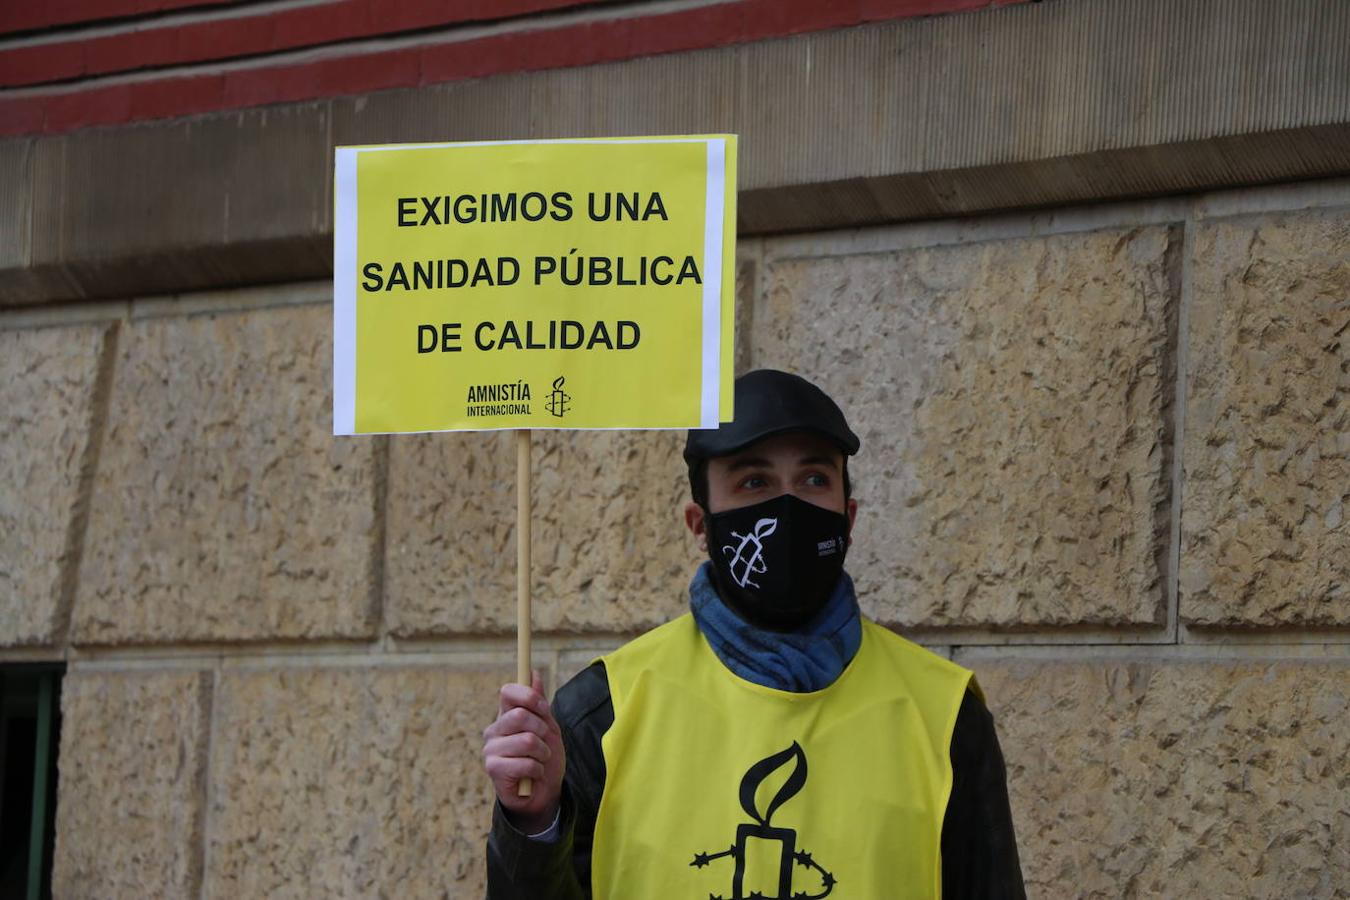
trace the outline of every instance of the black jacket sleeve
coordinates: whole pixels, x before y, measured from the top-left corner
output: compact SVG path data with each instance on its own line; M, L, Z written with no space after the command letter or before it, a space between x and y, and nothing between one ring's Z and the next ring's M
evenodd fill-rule
M945 814L941 837L943 898L980 898L984 900L1026 898L1007 793L1005 766L990 712L975 692L968 690L959 709L949 752L953 771L953 785Z
M589 889L582 891L572 866L575 825L575 804L564 787L560 820L561 832L557 842L545 842L532 839L517 830L510 822L500 802L495 804L491 829L487 846L487 897L491 900L514 900L518 898L539 898L543 900L579 900L590 897Z
M500 804L496 804L487 846L487 900L588 900L591 896L591 852L597 812L606 777L601 739L613 722L614 714L604 665L596 662L559 688L551 707L561 729L566 757L559 839L555 842L534 841L513 827Z
M548 843L532 840L512 827L499 805L495 810L488 845L488 900L572 900L591 897L591 853L596 817L607 774L600 741L613 722L613 709L604 665L596 662L559 689L552 705L562 731L567 760L558 842ZM943 897L988 900L1025 897L1007 795L1004 763L990 713L975 693L967 692L957 716L951 747L954 782L941 834Z

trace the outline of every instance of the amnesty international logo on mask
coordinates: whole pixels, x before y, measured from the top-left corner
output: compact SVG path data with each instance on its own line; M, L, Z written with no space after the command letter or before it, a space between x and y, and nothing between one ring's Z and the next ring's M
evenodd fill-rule
M732 531L730 536L740 543L723 545L722 552L729 558L728 567L734 581L742 588L749 587L759 588L759 584L751 580L752 575L766 574L768 569L763 556L763 541L776 531L778 522L777 518L762 518L756 522L754 528L745 535Z

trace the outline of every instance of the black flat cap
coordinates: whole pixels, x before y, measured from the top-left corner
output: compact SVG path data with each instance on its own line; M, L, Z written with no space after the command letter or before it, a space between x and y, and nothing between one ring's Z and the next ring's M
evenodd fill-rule
M702 460L733 454L765 438L788 431L803 430L816 432L835 442L846 455L856 455L860 445L859 439L849 427L839 406L818 387L800 376L771 369L762 369L747 373L736 379L734 387L735 419L731 422L723 422L718 429L690 429L683 454L690 469Z

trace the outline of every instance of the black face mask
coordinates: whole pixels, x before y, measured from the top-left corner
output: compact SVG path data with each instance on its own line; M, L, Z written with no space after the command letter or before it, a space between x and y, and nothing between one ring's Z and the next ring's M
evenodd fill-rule
M777 631L792 631L806 624L825 607L839 579L847 549L848 516L815 505L789 494L785 494L752 506L706 515L709 549L719 595L741 617L755 626Z

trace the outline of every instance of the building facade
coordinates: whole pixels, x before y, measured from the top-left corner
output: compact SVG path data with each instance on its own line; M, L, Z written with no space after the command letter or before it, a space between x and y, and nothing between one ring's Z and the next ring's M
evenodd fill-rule
M861 508L850 564L867 614L976 671L1001 733L1026 884L1034 896L1350 897L1350 106L1350 5L1336 0L855 0L845 3L754 0L204 3L199 0L76 0L5 6L0 22L0 675L60 674L46 725L55 755L49 879L54 897L480 897L491 794L478 754L500 684L514 677L514 449L504 433L331 437L332 148L359 143L727 132L740 135L737 371L770 365L812 375L842 402L864 444L852 473ZM680 613L699 551L683 533L682 435L663 432L542 432L535 437L535 662L555 685L605 650Z

